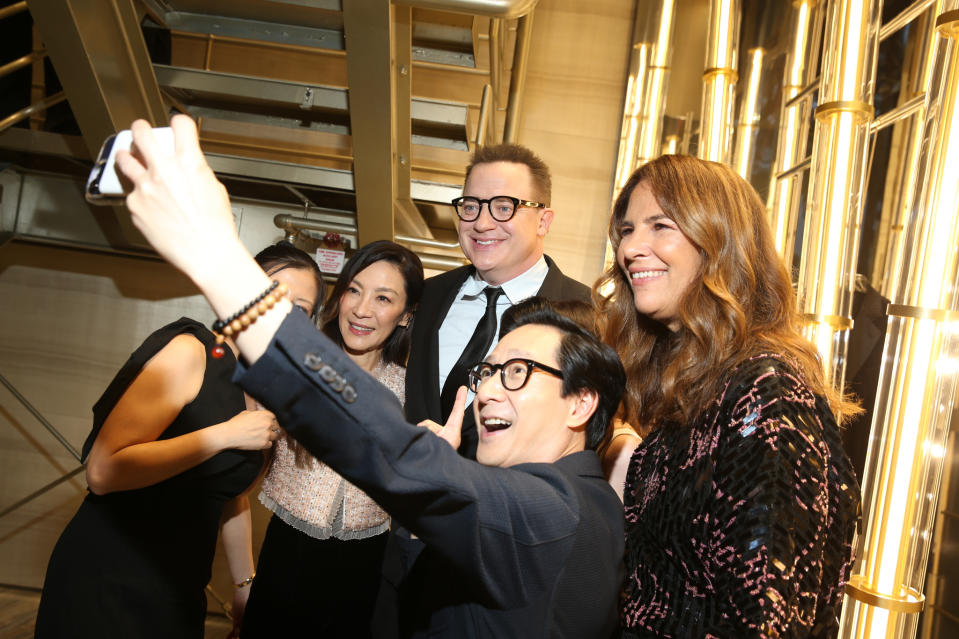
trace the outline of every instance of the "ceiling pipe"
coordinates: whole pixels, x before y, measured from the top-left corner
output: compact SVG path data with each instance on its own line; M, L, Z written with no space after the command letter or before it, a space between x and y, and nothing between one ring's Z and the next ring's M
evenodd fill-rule
M296 217L289 214L279 214L274 217L274 224L279 228L285 230L293 229L298 230L309 230L321 232L357 234L357 226L354 224L340 223L309 219Z
M439 240L423 238L420 238L397 234L394 239L398 242L402 242L442 249L452 250L459 249L460 245L458 241L450 242L444 242Z
M314 231L355 234L357 229L355 225L300 218L287 214L279 214L274 217L274 224L289 234L291 230L310 230ZM420 259L425 268L444 271L459 267L467 263L464 258L439 255L414 251ZM395 239L399 241L426 246L434 248L450 249L459 248L459 243L446 243L439 241L398 235Z

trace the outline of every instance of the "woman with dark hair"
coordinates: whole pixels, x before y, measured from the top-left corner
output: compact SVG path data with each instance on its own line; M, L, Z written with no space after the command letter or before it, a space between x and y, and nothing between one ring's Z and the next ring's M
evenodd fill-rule
M48 565L35 628L36 637L203 637L206 608L205 587L209 581L219 526L232 578L237 585L233 601L234 623L241 619L253 568L250 540L249 501L245 494L263 467L263 450L271 448L280 431L271 412L257 409L232 382L237 350L229 339L223 348L207 328L192 319L183 318L155 332L134 352L93 408L94 426L83 447L89 493L57 542ZM313 259L290 244L269 247L255 257L272 278L286 286L290 300L309 314L315 313L322 290L322 277Z
M369 625L379 583L381 564L390 518L371 498L299 447L289 435L279 439L259 497L262 503L273 512L257 563L257 572L241 632L243 638L284 636L369 637ZM390 241L377 241L360 248L345 264L321 318L321 328L357 364L394 393L401 404L404 400L405 365L410 345L410 324L423 289L423 271L419 258L409 250Z
M774 249L762 202L749 184L725 166L684 156L662 156L635 171L615 201L608 233L617 258L596 287L612 284L612 294L600 300L604 339L618 351L628 373L625 418L645 435L633 453L626 473L625 500L627 554L622 619L625 637L684 636L749 636L830 637L836 633L844 583L848 577L858 506L858 484L843 449L836 420L859 410L826 383L816 348L800 335L798 312L787 269Z

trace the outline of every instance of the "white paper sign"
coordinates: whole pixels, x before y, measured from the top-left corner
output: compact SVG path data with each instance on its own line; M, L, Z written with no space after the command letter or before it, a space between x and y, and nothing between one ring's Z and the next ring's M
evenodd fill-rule
M316 260L321 269L324 273L339 274L341 271L345 261L345 251L336 249L318 248L316 251Z

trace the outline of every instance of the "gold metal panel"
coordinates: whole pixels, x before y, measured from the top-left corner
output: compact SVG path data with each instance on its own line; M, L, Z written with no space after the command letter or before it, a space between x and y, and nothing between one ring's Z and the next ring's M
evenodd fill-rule
M28 7L41 34L80 128L91 157L95 157L104 139L117 131L128 127L134 119L143 118L155 125L166 124L168 117L131 0L30 0ZM124 238L132 245L147 246L122 207L114 207Z
M393 103L393 26L392 9L389 0L370 0L365 2L347 2L343 8L344 26L348 52L346 63L349 80L350 116L354 153L354 182L356 195L358 240L361 245L379 239L394 239L393 209L397 193L397 182L393 164L396 149L392 108ZM358 45L350 48L350 42Z
M423 9L433 9L452 12L503 18L515 18L525 15L534 9L539 0L395 0L398 5L414 6Z
M338 87L349 87L346 54L342 51L225 37L215 37L179 31L173 31L171 65L237 74ZM411 94L421 98L458 102L478 107L481 101L483 87L489 80L488 70L436 64L422 61L412 61Z
M144 118L156 125L166 123L167 117L131 0L111 0L107 2L92 2L88 0L30 0L28 5L67 95L91 155L95 156L105 136L127 127L135 118Z

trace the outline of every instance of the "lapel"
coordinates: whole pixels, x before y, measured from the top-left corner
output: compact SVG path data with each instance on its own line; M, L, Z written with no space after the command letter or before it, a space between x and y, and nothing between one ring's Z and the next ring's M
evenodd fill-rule
M548 267L547 274L540 288L536 295L549 299L554 299L562 295L564 286L563 281L565 277L560 270L549 256L543 255Z
M446 280L433 298L434 304L427 305L424 310L428 315L428 323L427 327L429 332L427 366L427 370L415 372L427 378L427 394L426 400L428 414L436 421L442 422L441 413L438 367L438 338L440 328L461 286L473 272L473 266L465 266L448 273Z

